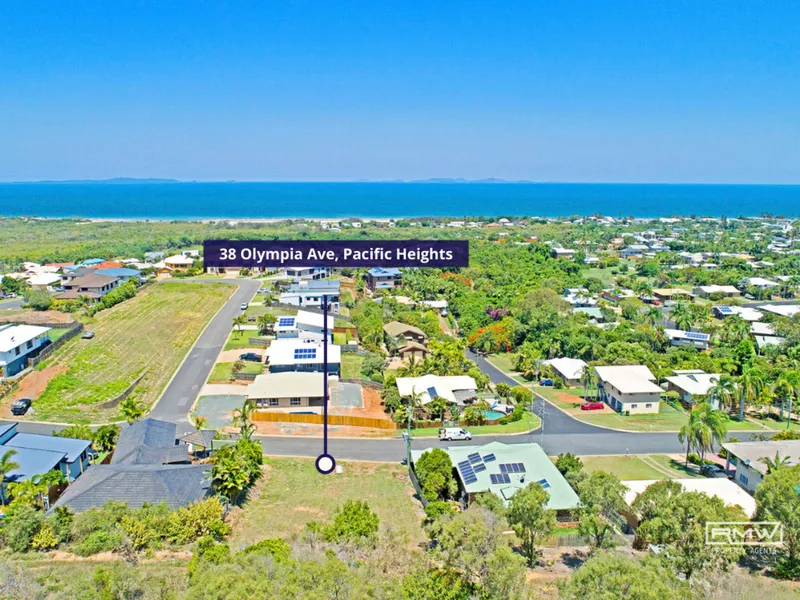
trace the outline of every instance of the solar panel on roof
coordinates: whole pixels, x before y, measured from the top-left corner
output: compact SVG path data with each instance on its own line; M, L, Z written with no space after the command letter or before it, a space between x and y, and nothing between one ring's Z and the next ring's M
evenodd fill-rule
M465 484L471 484L477 482L477 477L473 474L469 476L466 476L464 479Z
M296 360L309 359L316 359L316 348L298 348L294 350L294 357Z
M439 396L436 390L435 387L430 387L428 388L427 389L428 395L432 398Z
M500 469L500 470L502 473L506 473L508 468L508 465L504 463L499 465Z
M488 462L495 461L496 459L495 455L493 454L483 455L483 460L484 462Z
M283 327L287 327L294 326L295 322L295 318L293 317L282 317L284 318L279 318L278 323L279 326Z
M540 484L542 487L546 489L550 487L550 486L549 482L545 479L542 479L536 482L536 483Z
M466 467L470 466L470 464L468 460L465 460L458 463L459 468L460 467Z
M476 472L480 472L486 470L486 468L485 464L481 463L474 465L473 470Z
M478 453L474 453L467 456L468 460L473 464L480 463L481 461L480 455Z
M504 473L498 474L491 474L490 479L491 483L496 485L501 484L506 484L510 483L510 479L508 475Z

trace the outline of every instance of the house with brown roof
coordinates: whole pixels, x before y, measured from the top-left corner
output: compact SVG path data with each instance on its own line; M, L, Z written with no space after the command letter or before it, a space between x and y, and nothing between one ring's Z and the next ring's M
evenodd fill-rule
M424 360L429 352L423 344L411 341L413 342L407 342L406 345L399 349L398 352L403 361L407 361L413 358L414 360L419 361Z
M88 274L73 279L63 284L65 291L55 296L55 299L62 300L76 299L81 297L93 300L98 300L118 286L120 282L120 278L97 274Z
M402 337L408 342L415 342L419 344L424 344L427 339L426 335L420 328L397 321L393 321L386 324L383 328L386 335L395 338Z

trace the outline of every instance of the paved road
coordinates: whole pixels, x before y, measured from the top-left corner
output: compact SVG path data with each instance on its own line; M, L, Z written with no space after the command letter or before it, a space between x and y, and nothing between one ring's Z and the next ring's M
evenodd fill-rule
M207 378L219 353L225 345L232 328L232 319L242 313L239 305L250 302L261 285L260 281L248 279L222 280L222 283L238 286L237 290L210 322L198 339L196 343L155 406L150 416L154 418L174 422L188 421L188 413L196 397ZM186 285L193 285L192 281L184 280Z
M11 300L5 301L0 301L0 310L12 310L21 309L24 302L24 298L19 298Z

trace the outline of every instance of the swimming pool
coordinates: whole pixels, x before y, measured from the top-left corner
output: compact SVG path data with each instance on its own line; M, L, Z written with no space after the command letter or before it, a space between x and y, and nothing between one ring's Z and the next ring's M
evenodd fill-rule
M506 416L506 414L502 412L493 410L488 410L483 413L487 420L496 420L502 418Z

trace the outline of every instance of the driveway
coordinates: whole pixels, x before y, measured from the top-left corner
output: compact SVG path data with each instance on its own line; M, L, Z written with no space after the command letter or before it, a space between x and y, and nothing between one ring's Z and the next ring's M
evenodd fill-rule
M201 388L206 381L220 352L226 343L232 327L232 319L241 314L240 305L249 302L260 287L260 281L246 279L235 279L231 280L219 280L220 283L237 286L237 289L218 313L214 316L200 336L153 409L150 417L173 422L187 421L188 413ZM184 284L189 285L195 283L190 280L183 280Z
M17 299L5 300L0 301L0 310L14 310L21 309L24 303L24 298L15 298Z

